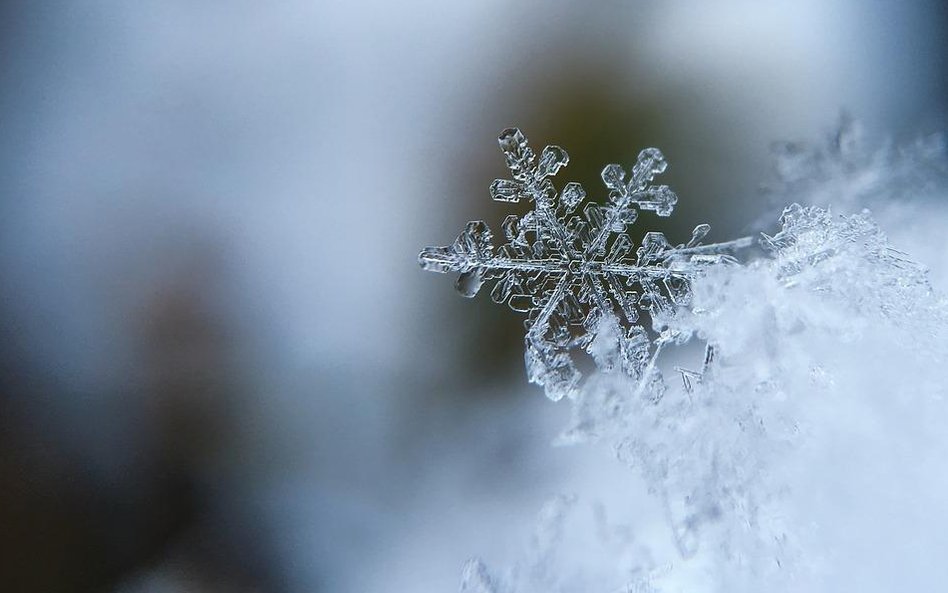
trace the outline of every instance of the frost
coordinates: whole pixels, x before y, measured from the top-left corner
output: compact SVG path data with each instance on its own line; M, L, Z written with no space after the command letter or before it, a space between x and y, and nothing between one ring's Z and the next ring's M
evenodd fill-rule
M942 195L948 185L948 157L945 134L939 133L931 134L900 145L889 140L872 142L860 122L847 114L843 114L834 130L819 143L801 142L777 142L771 148L774 164L774 176L763 188L778 209L790 202L826 207L832 205L835 209L855 213L866 207L878 210L911 202L917 202Z
M929 271L915 258L944 258L944 209L935 198L948 194L944 137L932 136L903 148L867 146L854 122L846 120L825 146L780 144L777 165L779 179L768 191L786 203L776 232L760 234L758 259L739 263L730 253L750 240L702 246L708 225L698 226L689 242L672 246L661 233L647 233L634 251L626 230L644 210L670 216L677 199L667 187L652 184L666 166L658 150L644 150L628 176L619 165L608 165L601 176L609 192L606 205L586 202L584 189L571 182L558 192L550 180L569 160L562 148L548 146L537 159L518 130L507 130L500 139L513 179L493 182L493 199L532 204L530 213L504 221L505 245L495 249L485 223L472 221L453 246L424 249L419 259L426 270L460 273L458 289L469 297L491 282L494 299L527 314L527 368L531 380L544 386L552 399L570 396L572 417L559 442L603 444L639 477L655 508L628 524L591 518L579 501L561 496L545 507L526 555L505 571L490 572L479 560L467 565L462 590L489 593L645 592L916 591L936 590L948 577L948 480L945 476L948 415L948 302L929 280ZM662 379L671 362L658 354L669 344L685 346L674 354L692 357L679 385ZM571 356L579 348L593 358L597 370L582 383ZM903 234L893 245L870 207ZM703 355L687 346L692 341L705 346ZM618 488L610 475L603 490ZM911 244L913 256L894 246Z
M671 246L662 234L647 233L632 260L626 229L643 209L669 215L675 202L669 189L651 183L665 165L658 152L644 150L628 181L618 166L605 167L602 177L610 191L608 206L588 205L583 215L571 215L585 197L574 183L557 193L548 177L565 165L566 153L555 146L544 150L539 165L516 130L501 137L514 178L493 183L496 199L532 201L533 212L504 224L508 243L495 251L484 223L473 222L452 247L425 249L420 259L427 270L461 272L459 287L471 296L483 282L493 282L496 296L528 314L527 356L531 379L544 385L552 397L570 395L572 416L560 443L593 443L607 448L639 477L657 511L643 511L634 525L589 518L578 501L560 497L545 508L526 555L504 571L491 572L478 561L467 566L463 590L494 593L645 592L936 591L948 577L948 480L945 476L948 415L948 304L916 257L945 257L939 246L945 219L931 198L946 193L944 145L937 135L903 149L867 150L846 122L827 149L793 149L780 156L781 194L796 193L808 203L785 207L776 231L759 235L760 257L740 263L727 253L748 240L701 247L707 226L698 226L690 243ZM914 230L926 216L912 256L894 246L867 206L889 209L902 203ZM671 365L660 353L667 344L677 344L698 370L681 370L682 384L666 383L658 371ZM598 370L580 384L569 354L579 346L595 360ZM706 345L704 352L686 350L691 339ZM601 484L605 492L618 488L612 475ZM651 316L651 332L640 324L639 313ZM627 506L637 512L642 501L628 495Z
M461 585L460 589L461 593L500 593L494 581L483 562L478 559L472 559L466 563L463 569Z
M574 402L572 422L561 439L565 443L591 442L606 445L641 478L659 500L678 556L671 577L702 566L689 591L752 591L841 590L839 572L866 572L864 551L846 540L855 537L847 524L855 519L870 522L854 529L877 549L885 546L907 566L922 566L947 550L937 547L946 526L945 486L938 477L916 467L939 468L948 447L940 429L948 419L943 369L948 362L948 303L930 287L924 269L893 248L868 213L842 217L822 208L792 205L783 212L779 232L761 238L768 256L745 265L714 268L693 283L691 304L669 322L669 329L682 336L699 335L713 346L714 357L690 388L669 389L661 400L648 399L628 377L602 373L592 376ZM907 534L932 546L932 553L907 555L890 533ZM923 525L912 519L916 509L891 505L907 494L927 509ZM897 519L883 527L869 519L882 513ZM825 458L861 459L839 467ZM873 475L870 491L857 485ZM669 581L655 590L677 590Z
M493 574L481 560L473 559L466 564L462 576L461 592L478 593L585 593L598 590L602 593L659 593L654 584L664 571L654 565L649 551L638 538L629 523L607 515L604 505L584 505L574 496L557 496L548 501L541 509L526 554L506 571Z
M944 133L934 133L897 142L890 139L877 139L863 129L859 121L844 114L833 131L817 142L779 142L772 146L774 165L770 180L763 187L765 195L777 211L790 203L831 208L839 214L857 214L869 208L875 220L887 230L893 245L912 254L931 268L932 281L943 288L948 282L948 261L939 254L948 253L948 237L942 232L948 212L948 144ZM768 225L770 220L757 221L759 225Z
M705 246L701 242L711 229L706 223L696 227L689 242L673 246L661 232L648 232L636 250L625 229L637 221L640 211L653 211L659 216L670 216L678 199L669 187L652 183L667 167L663 154L655 148L644 149L629 173L619 164L606 165L600 176L609 192L606 204L590 202L579 212L587 192L577 183L569 182L558 192L550 178L568 163L567 151L557 146L545 146L538 159L520 130L512 128L503 131L498 140L513 179L496 179L490 186L491 197L498 202L531 202L533 209L523 216L509 215L502 225L506 242L495 250L490 229L483 221L470 221L451 246L425 248L419 255L419 264L428 271L460 273L456 286L461 295L472 298L485 283L493 283L492 299L526 315L525 358L529 380L542 386L553 401L577 395L581 377L570 352L580 348L592 353L601 370L617 369L647 385L660 385L654 360L664 344L675 341L677 335L652 324L661 334L653 341L639 319L643 311L656 320L666 319L690 299L690 283L711 265L736 262L728 253L750 243L749 238ZM608 334L610 338L594 346L598 334Z

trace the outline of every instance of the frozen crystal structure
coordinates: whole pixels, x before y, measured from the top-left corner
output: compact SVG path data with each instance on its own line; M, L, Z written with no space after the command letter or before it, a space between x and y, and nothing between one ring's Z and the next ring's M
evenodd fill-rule
M492 199L505 202L531 202L533 209L524 216L508 215L503 223L504 245L494 248L491 231L484 221L470 221L451 246L425 248L418 257L424 270L459 273L456 287L463 296L473 297L484 284L492 283L492 299L526 315L525 360L529 381L542 386L552 400L576 396L582 377L571 354L578 349L587 350L602 371L618 370L648 386L661 384L654 360L664 344L677 340L674 332L663 330L661 321L689 302L691 281L710 265L736 262L729 253L752 242L747 238L708 246L701 243L711 228L704 223L695 228L689 242L673 246L661 232L647 232L637 250L626 231L644 210L666 217L672 214L678 196L667 186L653 184L654 178L665 171L667 163L658 148L642 149L630 173L617 164L607 165L600 174L609 194L606 204L586 200L586 191L576 182L567 183L559 192L551 180L569 161L568 153L559 146L546 146L537 157L519 128L508 128L501 133L498 140L512 178L495 180L489 188ZM652 334L639 319L643 312L652 317ZM608 335L610 340L594 340L600 334Z
M469 593L688 592L742 592L934 590L943 581L948 509L943 467L948 450L944 427L948 422L948 300L927 266L944 269L945 144L939 135L903 148L865 149L845 125L825 148L791 148L777 160L782 183L770 187L777 194L803 200L784 208L777 231L758 235L759 252L740 265L706 265L728 260L729 243L694 254L688 244L666 249L666 260L616 259L621 265L642 267L633 275L612 274L637 294L636 311L653 319L648 332L626 316L611 288L609 254L626 230L608 231L602 251L574 264L558 262L574 255L550 247L537 223L525 244L543 243L555 264L549 276L566 277L577 266L594 278L573 278L566 290L575 297L582 314L599 315L597 323L580 324L585 350L601 363L569 401L574 416L558 444L598 443L630 467L643 483L620 484L611 465L600 478L584 473L582 498L610 512L592 521L579 500L559 498L543 509L535 536L519 559L496 571L476 559L465 567L461 590ZM693 336L709 345L700 371L685 371L680 388L647 382L658 352L667 341L682 343ZM629 335L642 335L644 352L629 373L611 372L599 361L615 359L618 345ZM584 255L592 240L572 232L579 225L592 225L589 214L567 219L553 212L576 250ZM458 246L422 253L446 262L444 271L472 272L479 265L457 256ZM611 309L598 314L594 290L585 282L602 283ZM656 285L667 308L652 307L641 281ZM688 282L682 298L664 283L664 272ZM504 276L487 268L479 281L496 281ZM488 243L483 261L501 257ZM542 307L550 294L529 292ZM564 199L549 188L553 205ZM682 349L682 360L698 354Z

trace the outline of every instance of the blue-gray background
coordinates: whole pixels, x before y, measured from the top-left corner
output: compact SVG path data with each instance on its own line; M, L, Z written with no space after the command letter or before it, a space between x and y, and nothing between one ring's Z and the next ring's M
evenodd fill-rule
M660 146L672 165L664 178L681 196L675 221L662 227L682 235L699 222L711 222L715 240L741 233L770 210L756 189L770 174L769 144L777 139L820 139L846 109L878 133L907 138L945 128L946 12L939 2L790 1L656 2L404 2L10 1L0 5L0 543L0 589L12 591L442 591L455 589L460 565L469 555L514 549L544 498L594 471L582 451L548 451L562 412L524 381L519 318L481 297L472 302L456 297L450 279L420 272L415 257L421 246L450 243L467 219L483 218L496 229L508 210L488 200L487 185L505 172L494 138L503 127L519 125L537 146L557 142L574 157L562 178L579 181L601 198L596 173L608 161L629 164L642 146Z

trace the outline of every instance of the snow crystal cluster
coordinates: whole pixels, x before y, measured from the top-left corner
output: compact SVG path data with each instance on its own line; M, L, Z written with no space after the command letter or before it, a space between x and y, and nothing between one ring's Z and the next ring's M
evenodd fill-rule
M611 191L609 206L587 205L585 216L565 218L582 200L577 188L556 194L546 178L566 162L565 151L549 146L537 167L520 133L512 130L500 137L516 182L494 182L494 198L534 200L535 210L521 220L509 220L508 244L495 253L483 223L472 223L452 247L426 249L420 258L425 268L462 273L461 287L496 279L495 301L524 300L527 314L527 362L532 380L544 385L554 398L569 395L573 416L560 441L605 445L640 477L661 518L639 517L633 527L583 515L580 500L557 497L542 511L536 537L522 559L495 573L476 559L465 567L461 590L472 593L847 591L932 591L948 582L948 338L948 301L931 285L926 268L893 246L860 200L870 205L887 192L924 213L927 200L902 193L912 179L919 194L946 190L937 179L945 151L928 142L924 158L890 150L881 161L842 141L835 152L797 150L780 192L794 187L803 197L839 194L844 214L834 214L829 198L785 207L776 232L759 236L762 257L740 263L727 253L747 241L699 246L707 227L699 227L692 242L676 246L647 235L634 262L625 260L630 247L623 231L644 208L668 215L675 200L670 190L649 184L665 166L657 150L644 151L627 182L610 165L602 175ZM666 382L657 370L669 364L657 356L665 345L689 343L707 344L701 371L684 371L685 382ZM578 345L594 356L599 370L580 383L567 353ZM650 332L639 325L639 307L653 322Z

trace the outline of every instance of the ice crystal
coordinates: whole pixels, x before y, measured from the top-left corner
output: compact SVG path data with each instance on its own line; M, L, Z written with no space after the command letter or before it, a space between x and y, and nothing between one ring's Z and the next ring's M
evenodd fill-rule
M763 257L745 265L715 267L693 282L691 303L667 323L680 336L699 334L714 346L715 357L691 388L670 389L659 401L641 394L638 382L618 373L595 373L572 402L573 419L560 443L592 442L605 445L638 474L657 501L675 551L663 554L663 537L635 538L600 551L616 561L611 570L596 571L590 561L589 525L569 523L553 557L547 549L529 551L527 565L542 570L498 572L494 582L510 583L500 591L522 593L563 593L575 591L750 591L839 590L823 582L839 562L851 570L862 558L833 539L848 531L845 505L877 511L870 493L860 492L857 500L838 483L845 470L857 486L867 473L876 478L890 460L903 461L905 442L929 443L948 415L943 403L947 394L940 370L948 360L948 305L929 285L924 268L893 248L868 213L845 216L794 204L784 210L778 232L762 236ZM859 443L873 451L870 467L837 468L841 444ZM899 477L874 486L886 493L874 499L888 505L901 495ZM929 464L943 458L945 447L929 452L919 445L913 455ZM924 472L911 470L903 477L931 487L939 481L918 478ZM944 505L934 493L925 503L939 517ZM874 434L882 426L902 442L897 446ZM616 488L615 477L604 488ZM643 506L629 494L630 504ZM603 332L595 340L611 339Z
M932 196L945 195L944 145L935 136L909 150L864 151L845 125L828 149L783 154L782 192L797 193L809 204L784 207L777 232L760 235L760 257L739 265L707 265L732 261L725 252L744 241L692 250L696 243L665 247L657 261L648 259L648 234L634 261L617 257L619 264L641 268L628 276L613 273L638 295L635 312L652 316L651 332L629 318L611 291L609 254L634 216L615 232L606 224L602 250L573 264L574 253L584 254L599 235L573 233L577 225L591 225L589 215L570 220L555 211L564 198L549 186L545 195L553 219L540 218L537 203L521 259L534 263L538 292L529 291L528 312L549 306L552 288L564 282L583 314L581 343L551 345L553 353L566 352L580 344L600 366L571 396L572 420L559 442L603 444L641 479L644 494L620 485L614 470L600 483L607 496L621 489L621 502L636 514L617 539L582 517L582 505L557 500L542 513L537 536L514 567L492 571L477 561L468 565L463 590L493 593L552 593L641 591L742 592L931 590L948 577L944 567L948 513L944 461L948 456L948 383L948 302L916 258L938 265L944 214ZM698 371L684 371L680 389L653 380L658 352L669 340L681 344L696 335L709 346ZM482 281L505 278L490 265L499 258L487 240L478 259L464 260L459 247L426 250L423 255L463 274L483 267ZM639 355L627 372L608 372L629 335L641 336ZM867 206L891 211L891 202L905 215L887 227L906 236L892 244ZM526 188L549 181L530 172L503 196L536 200ZM546 223L565 230L571 250L558 250ZM643 280L661 288L659 304L650 301ZM597 282L606 287L606 308L597 309ZM910 256L898 249L921 228ZM528 320L528 356L537 322L536 312ZM680 294L664 280L673 274L684 280ZM677 352L700 361L697 352ZM651 191L651 178L638 191Z
M639 319L643 311L654 320L668 317L689 300L691 281L710 265L736 261L727 253L750 243L749 238L705 246L701 242L711 228L705 224L696 226L688 243L672 245L661 232L647 232L637 250L625 230L636 221L641 211L652 211L659 216L671 216L678 197L668 186L653 184L654 178L665 171L667 164L661 152L653 147L641 151L630 173L617 164L606 165L600 176L609 192L605 205L590 201L579 211L587 195L579 183L569 182L559 192L551 180L570 160L565 150L557 146L546 146L537 157L518 128L503 130L498 140L513 179L496 179L489 188L492 199L505 202L531 202L533 209L524 216L508 215L502 226L506 243L495 249L490 229L484 221L470 221L451 246L425 248L418 257L421 267L432 272L458 272L457 289L465 297L473 297L485 283L493 283L492 299L526 315L525 360L529 380L544 387L549 398L556 400L576 394L582 377L572 357L573 350L584 349L592 355L601 370L617 369L645 384L660 385L654 360L662 345L676 339L675 333L665 330L652 337ZM600 333L611 336L609 340L595 340Z
M845 505L855 505L857 515L882 500L888 513L898 512L890 504L905 495L898 479L874 487L886 492L883 496L862 492L857 503L840 484L840 468L820 456L840 454L841 443L858 443L875 456L868 469L853 467L847 474L857 483L868 474L876 477L905 461L876 430L895 435L903 456L907 442L916 442L912 457L930 463L945 450L929 453L925 447L945 442L935 433L948 416L942 369L948 360L948 303L930 287L925 269L894 248L867 212L844 217L823 208L792 205L783 210L779 232L761 237L765 257L745 265L714 269L693 284L692 304L668 324L680 334L700 334L714 347L715 361L693 390L670 393L659 402L631 396L636 388L621 376L600 374L585 385L573 408L574 417L564 442L602 442L639 473L661 502L680 560L708 566L708 586L691 590L739 591L834 590L821 582L837 569L825 563L862 562L850 549L835 543L847 524ZM938 487L939 479L919 478L920 472L903 477L925 487ZM944 507L937 495L925 499L929 509L938 515ZM827 512L828 501L842 506ZM858 446L851 455L863 460ZM932 533L920 527L914 535Z
M844 114L830 133L818 142L781 142L772 144L774 171L763 187L764 193L776 210L792 202L808 206L831 207L838 214L857 214L869 208L875 220L886 228L893 244L906 251L916 254L948 253L948 239L942 231L948 210L948 139L942 131L897 142L887 139L878 139L864 130L858 121ZM948 264L937 258L929 263L933 282L943 286L948 279ZM770 214L758 224L769 224Z

